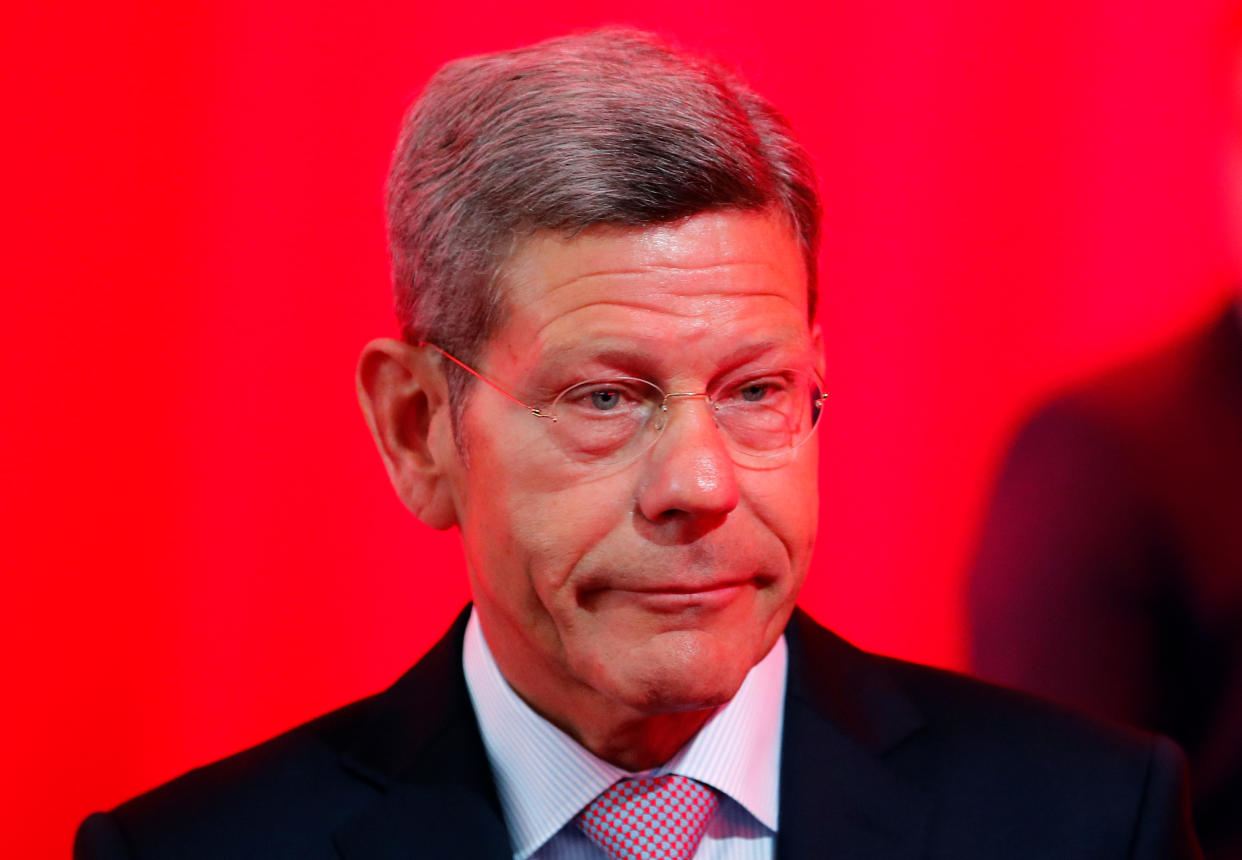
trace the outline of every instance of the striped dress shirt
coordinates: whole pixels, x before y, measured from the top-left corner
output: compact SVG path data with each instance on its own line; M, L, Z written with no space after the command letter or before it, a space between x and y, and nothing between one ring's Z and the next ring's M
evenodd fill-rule
M604 860L607 856L572 823L578 812L619 779L637 775L602 761L534 711L515 693L502 676L485 640L476 615L472 612L465 635L462 667L496 782L515 860ZM734 698L715 712L690 742L663 766L642 774L678 773L718 790L721 800L695 855L696 860L769 860L774 856L779 800L779 768L788 649L782 636L766 657L750 671Z

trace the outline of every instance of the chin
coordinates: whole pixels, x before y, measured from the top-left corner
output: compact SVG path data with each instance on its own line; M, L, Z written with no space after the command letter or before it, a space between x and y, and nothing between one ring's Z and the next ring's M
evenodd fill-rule
M734 696L749 671L762 655L740 652L734 643L721 643L716 638L699 633L682 631L662 635L630 650L625 659L612 658L596 689L611 690L611 697L647 715L693 711L717 707L726 703Z
M635 709L649 716L711 710L726 704L735 695L740 684L731 686L705 689L700 685L696 687L678 687L674 685L649 686L634 698Z

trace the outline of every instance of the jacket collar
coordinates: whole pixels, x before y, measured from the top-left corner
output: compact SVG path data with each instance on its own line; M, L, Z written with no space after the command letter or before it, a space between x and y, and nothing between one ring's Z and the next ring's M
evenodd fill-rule
M881 659L860 651L822 627L797 609L786 631L790 654L781 771L781 800L777 855L781 858L833 857L902 860L920 855L930 811L930 801L923 792L903 780L885 759L890 753L918 733L924 721L918 710L887 672Z
M383 795L369 810L336 834L337 847L347 860L391 860L417 857L500 858L509 856L509 844L491 772L471 705L461 666L462 642L470 607L465 609L442 639L411 670L377 698L373 711L361 724L353 743L342 755L344 767L383 790Z
M789 669L782 748L780 816L777 855L786 859L820 856L904 859L916 856L923 838L931 802L895 774L885 761L886 755L919 731L922 721L916 708L885 671L882 660L859 651L797 610L788 625ZM461 669L462 644L469 607L419 663L379 698L343 757L344 767L383 790L383 795L369 810L335 835L339 850L347 860L393 860L398 857L449 856L464 858L505 858L511 849L494 783Z

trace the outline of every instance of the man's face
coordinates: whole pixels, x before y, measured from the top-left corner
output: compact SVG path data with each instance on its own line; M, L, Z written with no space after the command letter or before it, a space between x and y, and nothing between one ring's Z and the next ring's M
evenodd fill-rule
M816 440L762 467L737 465L708 405L701 397L669 400L667 425L651 449L624 465L599 466L567 457L541 420L488 385L475 384L463 413L460 431L468 456L454 462L450 475L477 608L486 638L507 680L538 710L558 722L597 706L642 715L701 709L725 702L780 635L806 572L817 519ZM568 240L544 234L527 242L504 269L510 315L479 361L481 371L526 404L546 405L565 387L591 378L624 376L651 380L667 392L701 392L749 370L818 364L819 337L808 327L805 266L791 229L776 216L732 212L707 214L649 229L598 229Z

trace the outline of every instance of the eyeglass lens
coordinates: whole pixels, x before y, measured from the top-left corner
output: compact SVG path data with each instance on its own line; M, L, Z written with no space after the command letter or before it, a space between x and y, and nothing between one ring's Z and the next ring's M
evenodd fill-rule
M705 395L667 394L650 381L623 377L582 382L562 391L547 412L555 419L546 426L560 447L574 460L615 463L634 458L650 447L669 420L678 401L708 400L715 422L736 455L771 459L792 451L809 438L819 418L823 396L819 382L813 375L798 370L784 369L765 372L729 382Z

